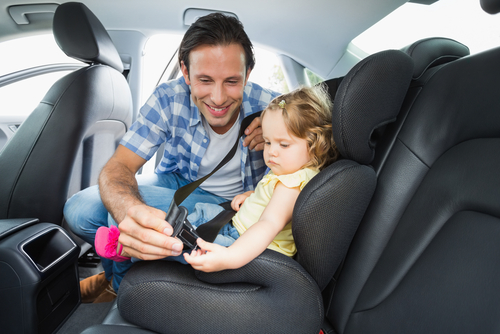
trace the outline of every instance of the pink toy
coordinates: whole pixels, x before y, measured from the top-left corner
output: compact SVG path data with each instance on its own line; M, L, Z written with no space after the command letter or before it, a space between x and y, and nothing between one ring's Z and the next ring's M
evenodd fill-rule
M116 251L117 249L118 240L120 233L119 229L115 226L111 226L110 228L105 227L101 227L97 230L95 240L95 249L98 255L105 258L118 262L122 262L130 259L130 257L126 257L119 255L122 251L123 247L120 243L120 248L118 252Z

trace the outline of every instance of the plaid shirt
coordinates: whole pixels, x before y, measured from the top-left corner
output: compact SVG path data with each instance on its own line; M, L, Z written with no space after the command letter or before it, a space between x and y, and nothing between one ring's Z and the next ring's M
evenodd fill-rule
M161 144L166 143L162 159L156 169L156 173L180 173L186 180L196 181L200 163L209 143L209 139L201 121L201 115L198 109L191 99L190 89L183 77L160 85L141 109L138 118L119 143L148 161L155 153ZM240 138L240 147L242 151L241 162L241 172L244 191L253 190L265 173L267 168L264 162L262 152L250 151L242 145L243 141ZM240 109L240 124L244 117L264 109L273 98L280 94L266 89L249 82L244 89L242 105Z

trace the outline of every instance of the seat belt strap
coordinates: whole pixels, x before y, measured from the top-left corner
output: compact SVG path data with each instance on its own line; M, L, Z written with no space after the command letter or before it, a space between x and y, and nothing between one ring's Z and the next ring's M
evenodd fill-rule
M186 248L197 249L196 239L199 237L210 242L214 241L219 231L232 217L236 213L229 208L222 212L210 221L202 225L196 229L192 226L186 218L188 214L187 209L180 205L189 195L207 179L231 160L236 152L239 144L239 138L243 135L245 130L255 118L260 116L261 112L257 112L244 118L242 121L238 137L232 148L219 164L207 175L180 188L175 193L173 199L167 212L166 219L173 227L172 237L177 237L183 242Z
M215 240L219 232L224 225L231 221L236 212L230 207L231 202L224 202L229 204L229 208L222 210L218 215L208 222L199 226L196 230L197 234L204 240L211 242Z

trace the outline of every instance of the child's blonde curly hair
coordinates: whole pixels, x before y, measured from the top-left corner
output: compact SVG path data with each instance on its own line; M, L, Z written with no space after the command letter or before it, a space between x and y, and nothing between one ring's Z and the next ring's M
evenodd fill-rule
M311 161L302 168L311 167L321 170L335 161L339 155L336 145L333 139L331 120L331 115L333 104L327 89L326 85L322 84L312 87L301 87L291 92L277 97L273 100L270 103L262 113L262 118L267 110L273 110L282 109L284 122L289 132L294 136L306 140L308 145Z

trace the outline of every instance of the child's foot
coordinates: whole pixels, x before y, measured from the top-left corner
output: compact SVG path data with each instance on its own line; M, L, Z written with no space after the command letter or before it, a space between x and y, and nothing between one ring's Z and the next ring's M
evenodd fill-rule
M120 232L118 228L114 226L109 227L111 228L101 227L97 230L95 240L95 249L98 255L105 258L112 260L116 262L122 262L130 259L130 257L122 256L122 252L123 246L118 243L118 239Z

